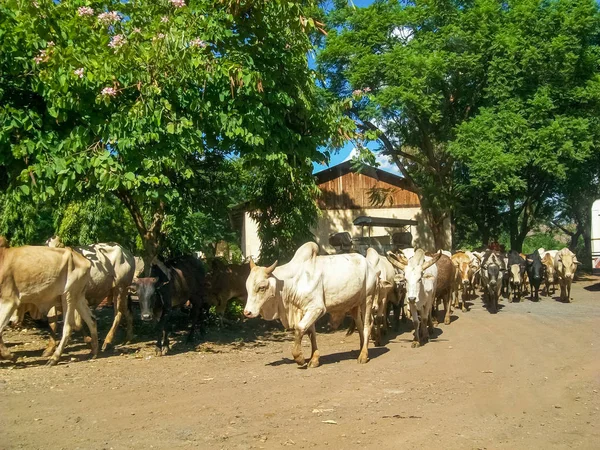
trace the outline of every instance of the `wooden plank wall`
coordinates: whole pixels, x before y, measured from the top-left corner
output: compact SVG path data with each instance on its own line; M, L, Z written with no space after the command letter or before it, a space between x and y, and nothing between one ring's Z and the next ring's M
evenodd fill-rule
M320 184L321 196L319 199L319 207L322 209L353 209L403 207L419 207L420 205L417 195L412 192L359 173L350 172L342 176ZM374 189L381 190L388 190L384 205L372 204L370 194Z

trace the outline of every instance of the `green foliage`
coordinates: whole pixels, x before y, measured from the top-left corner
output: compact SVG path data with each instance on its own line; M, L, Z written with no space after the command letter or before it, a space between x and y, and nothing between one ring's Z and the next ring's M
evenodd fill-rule
M593 155L598 153L598 111L600 96L599 60L600 56L600 16L594 0L517 0L501 3L496 0L399 2L390 0L377 1L365 8L357 8L345 1L338 0L328 15L329 35L318 59L324 82L332 96L347 107L347 114L355 120L364 140L378 140L382 152L392 157L407 180L419 195L425 214L434 226L454 212L457 226L468 227L457 239L486 241L504 230L509 232L512 246L520 247L529 230L542 219L550 220L553 213L551 199L558 194L558 184L575 176L578 167L589 165ZM475 230L479 237L466 235Z
M117 242L133 252L140 252L143 248L138 240L138 235L131 217L120 202L114 196L94 196L83 200L75 200L70 202L63 208L56 209L54 214L56 226L55 232L67 246L73 246L88 245L100 242Z
M561 249L565 247L565 243L557 239L557 236L552 233L546 232L540 232L534 233L526 237L523 243L523 253L530 254L539 249L539 248L543 248L547 250L556 249Z
M54 234L54 223L53 210L40 202L33 203L28 199L23 198L15 192L9 192L0 194L0 236L5 236L9 241L11 246L19 246L28 244L37 245L43 245L48 238Z
M180 7L171 1L27 1L9 0L0 4L0 147L9 150L0 154L0 180L44 202L75 192L117 197L129 211L148 255L164 250L170 255L202 248L210 240L231 237L225 209L239 200L237 189L228 189L223 180L237 188L240 184L231 172L230 157L250 155L254 171L271 170L269 157L281 158L278 168L289 174L296 170L289 161L327 160L327 156L317 148L341 140L336 110L323 99L315 85L306 57L312 46L310 38L318 27L306 14L314 11L314 2L197 0Z

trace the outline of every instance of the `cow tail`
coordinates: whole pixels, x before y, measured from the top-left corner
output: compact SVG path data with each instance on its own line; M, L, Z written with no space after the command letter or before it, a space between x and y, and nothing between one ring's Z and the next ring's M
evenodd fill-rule
M346 335L346 336L350 336L351 335L355 332L356 328L356 324L354 318L352 318L348 329Z

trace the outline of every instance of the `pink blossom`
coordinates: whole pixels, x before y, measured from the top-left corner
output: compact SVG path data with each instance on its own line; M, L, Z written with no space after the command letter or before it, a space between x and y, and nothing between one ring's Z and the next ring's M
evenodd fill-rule
M363 95L363 91L359 89L358 90L354 90L352 93L353 96L361 96Z
M36 8L39 8L39 3L36 1L32 1L32 5Z
M94 10L90 7L84 6L78 8L77 13L80 16L91 16L94 14Z
M124 45L126 42L124 35L120 34L116 35L114 35L111 39L110 43L107 45L112 48L117 49Z
M164 23L168 23L169 20L167 16L162 16L161 18L161 22Z
M141 29L137 27L136 27L133 29L133 33L137 33L139 34L141 33Z
M155 38L154 36L153 40L157 40L164 39L165 38L165 34L164 33L159 33Z
M170 0L171 4L177 8L181 8L185 6L186 6L185 0Z
M113 87L106 87L102 89L101 94L102 95L110 96L113 97L117 95L117 90Z
M189 44L192 47L198 47L205 48L207 45L208 44L204 41L198 38L191 40Z
M105 12L98 15L98 21L106 25L120 21L120 17L119 14L115 11L111 11L109 12Z
M366 87L362 90L366 93L371 92L371 88L370 87Z
M36 64L41 64L39 63L43 62L47 61L47 57L48 58L46 50L40 50L38 56L35 57L34 60Z
M50 48L50 47L54 47L55 45L54 41L48 41L47 43L47 47Z
M74 69L74 74L80 78L83 78L84 74L84 68L79 68L75 70Z

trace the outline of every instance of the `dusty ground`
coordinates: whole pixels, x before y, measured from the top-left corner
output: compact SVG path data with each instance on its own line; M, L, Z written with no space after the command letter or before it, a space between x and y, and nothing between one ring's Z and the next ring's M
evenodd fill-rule
M372 360L366 365L357 365L358 335L346 337L344 331L319 335L322 367L300 371L290 359L290 336L278 327L256 319L227 331L211 330L197 349L176 343L170 356L154 358L148 329L142 329L138 341L92 361L80 361L88 350L78 337L68 348L59 367L40 367L44 333L33 329L5 332L5 339L20 357L18 363L0 362L0 448L138 449L159 448L275 448L286 446L301 448L408 448L463 449L600 448L600 278L587 277L577 282L573 289L574 304L564 304L546 297L539 303L506 304L497 315L490 315L475 298L468 313L455 312L451 326L438 325L437 338L418 350L410 348L411 332L407 327L384 347L370 349ZM102 336L106 331L110 310L101 315Z

